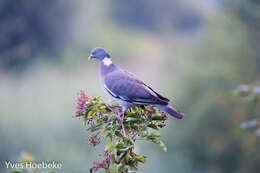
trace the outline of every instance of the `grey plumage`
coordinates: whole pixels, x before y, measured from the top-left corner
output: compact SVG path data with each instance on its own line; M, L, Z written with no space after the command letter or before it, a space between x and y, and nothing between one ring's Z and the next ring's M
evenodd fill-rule
M129 73L128 73L118 69L104 76L104 84L113 94L115 96L125 101L138 104L138 103L145 104L143 103L150 104L158 104L167 105L167 104L169 100L161 96L157 93L155 92L149 87Z

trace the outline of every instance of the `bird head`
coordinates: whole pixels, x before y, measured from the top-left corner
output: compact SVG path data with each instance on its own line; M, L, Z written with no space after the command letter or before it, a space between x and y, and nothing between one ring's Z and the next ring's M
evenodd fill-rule
M99 60L100 61L102 61L105 57L110 58L110 56L103 48L97 47L98 48L93 48L91 52L91 55L89 57L90 61L92 58L95 58Z

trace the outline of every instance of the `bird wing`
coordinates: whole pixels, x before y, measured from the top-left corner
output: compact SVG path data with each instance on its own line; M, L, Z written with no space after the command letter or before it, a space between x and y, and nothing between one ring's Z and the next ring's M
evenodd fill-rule
M157 93L148 86L146 85L140 80L133 75L128 72L127 72L120 69L117 70L112 72L108 74L104 77L104 87L113 97L121 99L125 101L137 104L150 104L167 105L169 101L168 99L164 97Z

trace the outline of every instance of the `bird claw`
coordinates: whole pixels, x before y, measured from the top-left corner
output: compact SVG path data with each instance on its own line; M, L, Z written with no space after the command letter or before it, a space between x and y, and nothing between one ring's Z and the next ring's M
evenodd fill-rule
M122 112L118 114L117 113L117 118L121 123L123 135L125 137L127 137L125 130L124 123L123 125L124 117L124 111L122 114Z
M119 121L122 121L122 113L118 113L120 114L116 114L118 115L116 116Z

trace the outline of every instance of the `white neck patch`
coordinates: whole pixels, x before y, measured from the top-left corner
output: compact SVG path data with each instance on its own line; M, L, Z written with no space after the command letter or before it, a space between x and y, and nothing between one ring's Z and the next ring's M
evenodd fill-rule
M112 62L110 58L106 57L101 61L105 64L104 65L108 66L112 64Z

